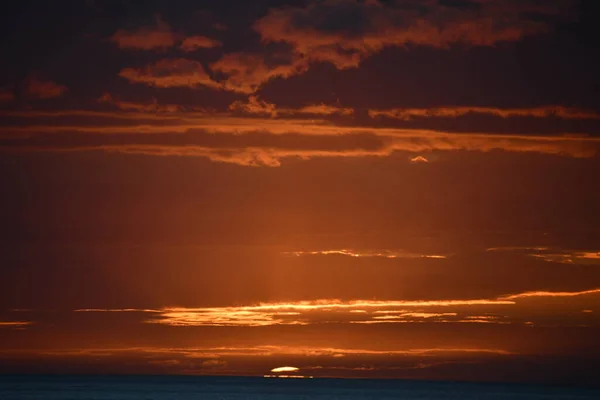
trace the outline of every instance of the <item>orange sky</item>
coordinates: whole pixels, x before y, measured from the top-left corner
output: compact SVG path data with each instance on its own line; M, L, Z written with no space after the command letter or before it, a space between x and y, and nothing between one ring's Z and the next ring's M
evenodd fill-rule
M600 105L597 94L599 63L589 56L597 46L591 2L523 0L411 1L298 0L223 3L181 1L176 10L166 2L83 2L71 8L34 1L11 6L2 18L4 64L0 67L0 359L0 372L158 373L212 375L297 374L318 377L356 377L589 383L600 356L600 191L596 188L600 169Z

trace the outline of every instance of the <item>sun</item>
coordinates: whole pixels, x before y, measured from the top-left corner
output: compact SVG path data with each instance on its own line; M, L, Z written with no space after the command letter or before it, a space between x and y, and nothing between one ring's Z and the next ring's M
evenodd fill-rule
M275 373L288 372L295 372L299 371L299 368L290 366L281 366L283 367L278 367L271 369L271 372Z

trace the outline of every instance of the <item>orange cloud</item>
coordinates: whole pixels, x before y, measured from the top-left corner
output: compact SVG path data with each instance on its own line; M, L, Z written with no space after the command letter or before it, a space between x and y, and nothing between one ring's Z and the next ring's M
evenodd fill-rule
M41 79L35 76L33 76L28 79L26 86L25 91L28 97L36 99L47 99L52 98L59 97L66 93L69 90L66 86L58 84L52 81L48 80Z
M264 83L274 78L279 77L285 78L305 72L308 68L307 62L301 58L296 56L286 62L268 64L263 56L256 54L230 53L223 56L223 57L209 66L212 70L227 76L223 83L224 88L228 90L243 93L253 93Z
M145 322L173 326L240 326L253 327L279 325L307 325L315 323L355 323L359 324L396 323L418 323L422 322L443 323L452 323L473 322L473 319L465 318L456 312L437 312L407 311L406 308L439 308L458 307L462 309L477 306L500 306L513 305L515 301L507 300L472 299L468 300L364 300L344 301L332 299L281 303L261 303L257 305L245 306L199 307L167 307L153 310L109 309L88 309L74 310L78 312L141 312L155 315ZM489 318L487 322L503 322L500 317Z
M250 95L247 102L240 100L233 102L229 107L230 110L248 114L269 115L273 117L280 115L297 115L301 114L327 116L336 114L345 116L352 115L354 111L352 108L346 108L323 104L308 105L297 109L285 108L278 108L275 104L267 102L258 98L258 96Z
M22 328L30 325L34 323L31 321L0 321L0 328L4 327L13 328Z
M170 104L160 105L154 97L151 103L139 103L123 101L115 98L108 93L104 93L99 99L98 97L98 102L105 103L113 105L122 110L129 111L135 111L143 113L155 112L158 113L168 113L177 112L181 110L180 106L174 104Z
M591 157L597 154L600 138L569 135L548 136L472 133L452 133L440 131L417 129L381 128L357 126L339 126L323 120L256 118L244 118L204 112L151 113L131 112L105 112L81 110L61 111L14 111L0 112L2 116L11 118L17 125L6 124L0 128L3 138L0 142L0 149L7 151L91 151L95 150L133 154L206 157L214 161L256 166L278 166L284 159L293 157L304 159L323 157L386 157L398 151L420 153L435 151L481 151L501 150L515 152L532 152L577 157ZM53 123L54 118L70 116L79 116L80 125L65 125ZM109 123L98 124L104 118ZM31 124L37 118L44 120ZM127 119L127 123L114 122Z
M116 32L110 39L121 49L153 50L160 49L164 50L173 46L179 40L179 36L172 31L169 25L164 22L158 15L156 18L156 26L141 28L135 31L129 31L121 29Z
M184 39L180 46L180 49L186 52L192 52L204 48L212 48L221 46L223 44L219 41L203 36L192 36Z
M543 260L549 262L568 264L587 264L591 265L596 264L600 264L600 252L590 251L581 251L567 250L545 247L500 247L496 248L490 248L486 251L500 251L521 252L528 256Z
M542 107L524 108L511 108L507 109L491 107L452 107L430 108L403 108L380 110L368 109L368 114L371 118L382 117L404 120L409 121L415 118L455 118L471 114L481 114L504 118L517 117L524 117L541 118L554 117L564 119L600 119L600 114L593 111L579 109L561 106L540 106Z
M512 300L524 298L537 297L572 297L600 293L600 289L593 289L589 290L574 292L561 292L539 291L535 291L527 292L511 295L501 297L501 299Z
M79 309L74 312L135 312L151 315L145 322L178 327L216 326L262 327L278 325L305 325L331 323L336 324L404 324L427 323L475 324L523 324L530 325L534 323L524 318L531 310L526 299L545 299L596 295L600 294L600 288L571 292L565 291L530 291L493 298L473 299L411 300L351 300L325 299L285 302L267 302L250 305L204 307L166 307L154 309ZM569 316L575 318L572 310L567 314L563 314L563 324ZM507 313L507 306L512 310L508 315L498 314L499 309ZM575 303L573 307L576 312L581 309L581 303ZM538 308L532 314L535 318L540 317Z
M301 108L297 110L290 110L289 114L303 114L326 115L331 115L336 114L348 116L353 114L354 110L351 108L344 108L330 105L322 104L318 104L316 105L309 105Z
M162 59L152 64L149 64L142 68L123 68L118 75L133 83L140 83L150 86L162 88L175 87L195 87L202 86L214 88L221 88L221 86L210 77L200 62L182 58L177 58L173 59Z
M228 107L232 111L237 111L250 114L270 115L274 117L277 116L277 109L275 104L271 103L261 100L256 96L250 95L247 102L240 100L234 102Z
M191 145L160 145L156 144L152 145L131 143L133 144L105 145L100 144L92 145L77 145L67 144L63 146L18 146L12 145L8 147L0 146L1 150L18 151L63 152L102 151L110 153L133 154L139 154L151 156L170 156L201 157L217 162L236 164L241 166L264 167L279 167L284 159L297 158L305 160L320 158L349 157L388 157L396 151L414 151L412 146L389 147L378 150L315 150L293 149L253 148L219 148ZM559 154L577 157L587 157L589 153L565 153L565 149L559 145L548 146L544 145L510 146L497 147L485 143L480 149L470 146L471 151L489 151L499 147L507 151L528 152L536 152L548 154ZM458 150L462 148L453 148L446 142L441 146L444 151ZM427 149L420 148L416 151L422 151ZM430 148L426 150L434 150Z
M562 263L569 264L600 264L600 252L544 252L540 253L534 253L528 254L529 256L541 259L545 261Z

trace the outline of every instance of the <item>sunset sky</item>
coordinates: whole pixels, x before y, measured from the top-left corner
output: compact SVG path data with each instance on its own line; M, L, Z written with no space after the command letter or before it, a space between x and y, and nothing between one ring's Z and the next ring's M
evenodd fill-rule
M262 376L277 367L290 366L292 373L312 376L590 383L597 379L600 356L600 118L599 2L594 0L512 0L128 1L11 1L0 14L0 373L135 373Z

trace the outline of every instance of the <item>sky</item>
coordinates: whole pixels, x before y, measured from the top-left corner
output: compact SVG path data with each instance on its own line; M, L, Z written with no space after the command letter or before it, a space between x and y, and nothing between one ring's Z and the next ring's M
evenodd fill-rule
M600 74L597 0L517 0L127 1L8 2L0 16L0 297L0 373L89 373L227 375L297 374L318 377L385 378L589 384L598 378L600 323Z

